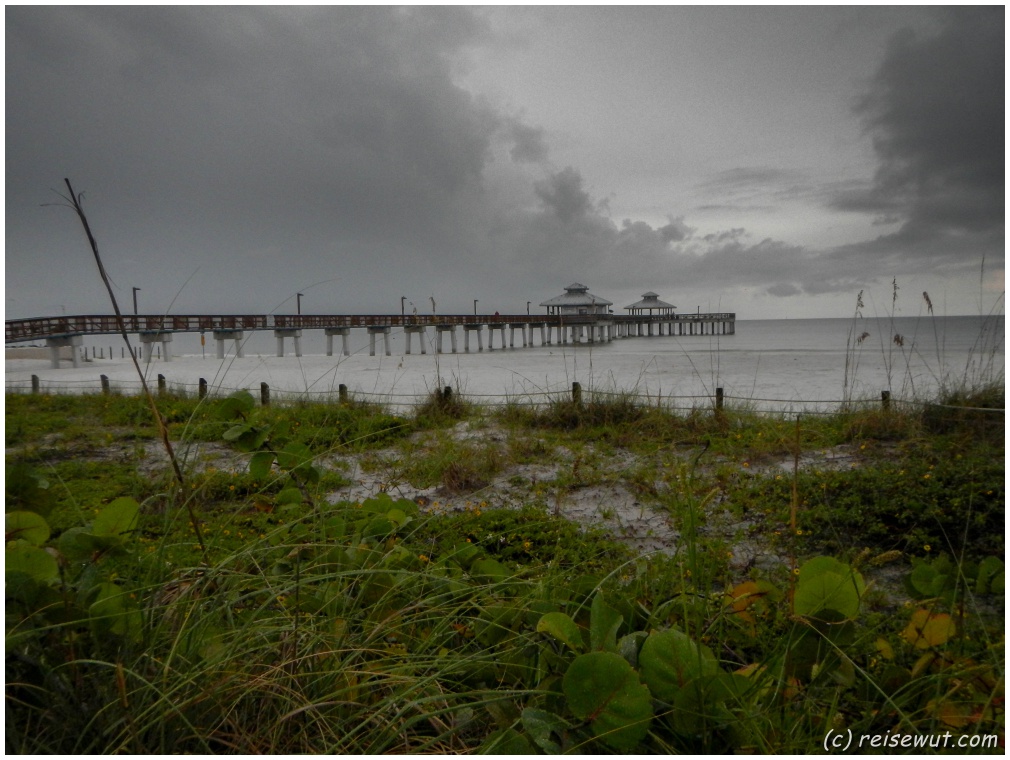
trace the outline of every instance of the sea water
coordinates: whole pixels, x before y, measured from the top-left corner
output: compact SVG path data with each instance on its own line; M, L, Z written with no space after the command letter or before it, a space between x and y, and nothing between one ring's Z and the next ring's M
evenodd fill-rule
M243 358L235 358L233 342L228 342L226 359L217 360L214 340L201 347L198 335L175 335L170 363L157 359L141 364L151 384L162 374L171 387L195 391L201 377L218 393L246 388L257 392L264 381L274 391L322 397L336 392L341 383L355 396L405 406L446 385L474 401L493 404L505 401L538 403L569 394L575 381L589 394L631 394L679 408L710 406L719 387L728 403L763 409L831 409L846 401L878 398L886 390L895 398L929 399L941 388L967 386L995 379L1002 383L1004 366L1004 318L999 317L953 317L739 320L734 335L632 337L593 343L540 345L539 330L535 330L534 347L500 348L500 332L491 351L485 330L483 351L477 351L476 336L471 335L470 352L464 354L462 329L457 330L458 354L449 353L449 337L443 336L444 354L435 354L433 329L426 330L426 354L422 354L415 335L410 356L405 354L404 334L395 328L390 337L391 355L385 357L382 336L376 336L376 356L371 356L365 330L351 330L351 356L326 356L323 331L304 330L301 341L302 357L295 357L292 339L285 339L285 357L277 357L277 343L271 331L247 334ZM89 358L100 348L105 359L95 358L74 370L66 360L56 370L45 360L7 361L8 389L23 389L34 373L45 389L54 392L97 391L99 374L107 375L113 387L129 393L140 388L131 360L120 358L122 340L114 335L90 339Z

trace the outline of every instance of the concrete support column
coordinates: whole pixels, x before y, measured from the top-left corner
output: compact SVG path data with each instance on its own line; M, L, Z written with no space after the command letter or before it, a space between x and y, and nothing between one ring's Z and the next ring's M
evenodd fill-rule
M172 333L168 332L153 331L140 333L139 337L141 342L144 346L144 358L149 361L154 358L154 343L157 342L161 343L163 360L167 362L171 361L171 355L170 344L172 341Z
M288 337L293 338L296 358L302 356L300 343L301 333L301 329L275 329L274 333L277 340L277 357L284 357L284 339Z
M384 347L384 352L386 356L391 356L390 343L390 339L391 327L387 326L370 326L366 328L369 335L370 356L375 356L375 336L379 334L383 335Z
M443 352L443 332L449 332L451 341L451 352L455 354L457 351L457 344L456 339L455 326L453 325L441 324L443 325L436 325L436 350L438 354Z
M464 325L464 348L465 352L469 352L469 335L471 331L476 331L478 343L478 350L483 352L483 344L482 339L483 325Z
M509 347L514 349L514 340L515 332L518 328L521 332L522 342L523 348L527 347L526 330L526 325L522 323L515 324L510 324L510 336ZM530 341L532 344L532 328L531 326Z
M60 350L68 346L71 350L71 357L73 368L79 368L80 364L80 353L78 349L83 345L83 336L79 335L70 336L46 338L46 344L50 351L50 359L52 368L58 369L60 361Z
M506 324L488 324L489 334L489 350L493 350L493 344L494 342L493 337L496 330L499 331L501 342L501 349L504 350L505 346L505 336Z
M404 326L406 348L405 349L406 354L411 354L411 343L412 335L416 333L420 335L421 353L426 354L425 337L425 327L421 325Z
M342 339L341 349L344 356L349 356L349 341L350 327L332 327L324 329L326 340L326 356L333 356L333 336L340 335Z
M225 329L223 330L213 330L212 335L216 342L217 346L216 356L220 361L225 358L225 340L235 339L235 354L238 359L243 357L241 340L242 341L244 337L244 332L240 330L233 330Z

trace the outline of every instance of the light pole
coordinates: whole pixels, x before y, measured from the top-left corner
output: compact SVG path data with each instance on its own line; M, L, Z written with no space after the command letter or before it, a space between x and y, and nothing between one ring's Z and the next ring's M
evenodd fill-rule
M297 298L296 297L297 305L297 314L301 316L301 298L303 297L303 293L298 293L296 294Z
M402 296L401 297L401 316L405 316L405 305L406 297Z
M135 316L138 315L137 292L142 289L138 287L132 287L133 294L132 292L134 312Z
M527 314L530 315L530 310L531 302L529 301L527 301Z
M477 313L477 308L478 300L480 299L474 299L473 304L474 302L474 314L476 317Z

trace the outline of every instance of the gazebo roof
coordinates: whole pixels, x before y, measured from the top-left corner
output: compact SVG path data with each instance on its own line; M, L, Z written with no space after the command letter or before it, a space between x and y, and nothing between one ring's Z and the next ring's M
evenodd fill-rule
M598 296L588 293L588 287L576 282L566 287L564 294L555 297L541 303L540 306L551 307L604 306L610 306L613 302Z
M658 294L651 291L643 294L643 300L623 308L627 309L675 309L675 306L666 302L659 300Z

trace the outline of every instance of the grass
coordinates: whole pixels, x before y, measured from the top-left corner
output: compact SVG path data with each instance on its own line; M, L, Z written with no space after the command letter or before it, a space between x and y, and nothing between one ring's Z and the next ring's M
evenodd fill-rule
M142 400L116 396L7 396L7 751L23 753L195 753L728 752L820 752L828 728L868 734L951 735L978 742L1003 734L1003 571L1005 502L1002 429L985 417L932 410L854 410L796 421L732 409L675 414L588 392L582 402L490 410L438 396L410 419L354 404L238 405L173 396L158 400L174 441L187 453L184 489L170 479ZM557 506L600 484L627 490L651 514L667 516L680 535L668 553L640 556L613 534L565 519ZM351 487L338 461L370 461L390 490L332 504L324 495ZM823 451L844 451L843 466L792 466ZM197 514L208 551L200 552L185 506ZM400 499L395 484L437 493L435 497ZM503 482L518 506L501 509ZM615 515L619 505L599 504L600 515Z

